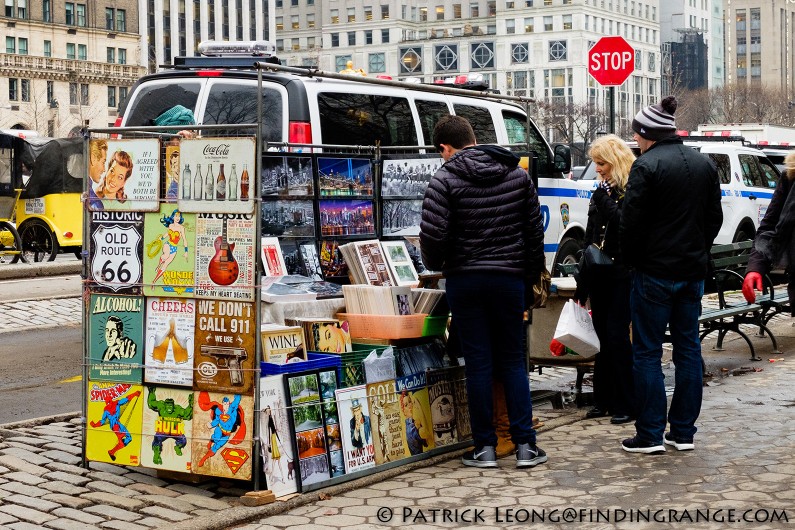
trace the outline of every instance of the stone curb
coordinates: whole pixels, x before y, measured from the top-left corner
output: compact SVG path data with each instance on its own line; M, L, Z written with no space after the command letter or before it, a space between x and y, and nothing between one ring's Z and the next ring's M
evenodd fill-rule
M458 450L390 469L347 482L297 496L286 501L277 501L267 505L256 507L239 506L224 510L212 515L196 517L181 523L171 524L164 528L171 530L222 530L235 525L243 524L257 520L263 517L277 515L307 504L317 501L319 494L327 495L331 497L380 482L416 469L431 466L451 460L459 458L465 450ZM538 432L543 434L556 428L574 423L583 419L586 411L576 411L548 420L544 418L544 426L540 428ZM538 444L543 446L543 438Z
M67 422L78 417L83 413L76 411L76 412L64 413L56 415L47 416L3 424L0 424L0 439L4 438L12 438L20 435L15 433L14 429L25 428L29 428L41 425L57 422Z
M81 272L82 268L82 262L75 259L74 262L53 262L26 264L6 264L0 265L0 280L63 275L68 274L77 274Z

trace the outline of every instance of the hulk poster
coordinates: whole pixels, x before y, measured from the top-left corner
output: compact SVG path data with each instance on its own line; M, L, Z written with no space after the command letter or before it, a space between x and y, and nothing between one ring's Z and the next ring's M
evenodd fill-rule
M192 451L192 472L198 474L225 477L249 481L252 475L253 417L254 401L252 396L244 396L239 394L213 393L198 390L194 395L194 413Z
M142 385L132 385L128 383L119 383L88 381L88 388L86 445L85 453L88 460L134 466L138 466L141 446L143 389Z
M146 385L145 390L146 400L143 406L143 433L140 465L144 466L181 472L191 472L191 448L194 395L193 390L184 390L165 387Z
M143 297L138 297L92 294L90 299L89 320L89 379L96 381L110 381L140 383L142 379L142 372L144 344L143 337Z
M193 297L195 288L195 278L194 269L195 257L196 225L195 214L184 214L172 204L162 204L159 212L146 213L144 225L144 249L143 266L144 294L150 296Z

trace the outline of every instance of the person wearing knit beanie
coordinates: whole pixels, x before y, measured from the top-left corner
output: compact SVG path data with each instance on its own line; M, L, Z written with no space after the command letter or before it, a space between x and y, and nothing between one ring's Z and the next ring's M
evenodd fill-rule
M632 130L640 136L645 139L653 141L658 141L666 138L675 135L676 129L674 115L678 105L676 98L673 96L668 96L658 104L646 107L637 113L632 123Z

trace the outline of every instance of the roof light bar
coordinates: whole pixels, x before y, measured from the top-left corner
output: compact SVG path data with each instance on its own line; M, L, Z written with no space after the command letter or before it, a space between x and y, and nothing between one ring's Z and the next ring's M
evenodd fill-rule
M242 41L238 42L216 41L203 41L198 45L198 50L201 55L208 56L223 56L225 57L238 56L269 57L273 56L276 50L275 45L269 41Z

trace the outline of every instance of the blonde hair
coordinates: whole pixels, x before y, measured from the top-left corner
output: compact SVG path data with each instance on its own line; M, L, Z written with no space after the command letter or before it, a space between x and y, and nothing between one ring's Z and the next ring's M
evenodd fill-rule
M589 157L594 160L598 159L607 163L612 167L612 179L616 184L616 188L622 192L625 190L631 166L635 159L634 155L625 142L615 135L607 135L597 138L591 145L588 152Z
M786 156L784 162L786 169L786 177L790 180L795 179L795 151L790 151Z

